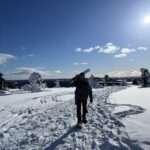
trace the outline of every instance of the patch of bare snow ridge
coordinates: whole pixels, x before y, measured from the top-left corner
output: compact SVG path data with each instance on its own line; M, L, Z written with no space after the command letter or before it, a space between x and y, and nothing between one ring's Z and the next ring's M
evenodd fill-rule
M74 88L58 88L50 89L46 91L37 93L30 93L16 94L1 96L0 103L0 149L8 150L9 149L27 149L50 150L64 150L68 149L73 150L126 150L142 150L142 149L137 142L132 140L128 135L125 129L120 117L119 117L113 113L114 107L109 100L109 95L115 92L125 88L123 87L105 87L107 88L93 90L94 96L93 105L88 104L88 112L87 117L88 123L81 129L76 129L76 106L74 103Z

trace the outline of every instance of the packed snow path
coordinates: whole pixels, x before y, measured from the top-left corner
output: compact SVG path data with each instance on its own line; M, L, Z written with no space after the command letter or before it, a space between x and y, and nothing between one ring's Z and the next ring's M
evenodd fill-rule
M118 114L114 115L112 112L114 105L109 104L109 95L113 92L117 91L121 89L121 87L110 87L102 89L98 90L94 90L94 101L93 105L88 105L88 111L87 118L88 122L85 126L84 124L82 129L77 129L75 125L77 121L76 118L76 108L73 97L74 89L62 91L55 92L45 96L35 97L29 98L23 103L16 103L11 106L9 105L3 106L0 111L1 117L7 114L7 120L0 123L0 149L22 149L61 150L92 150L90 149L97 150L142 150L135 141L131 140L128 135L124 128L124 126L118 116Z

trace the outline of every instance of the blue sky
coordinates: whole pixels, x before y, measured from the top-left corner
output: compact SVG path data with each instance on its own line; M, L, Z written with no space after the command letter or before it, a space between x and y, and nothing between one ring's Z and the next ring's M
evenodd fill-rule
M34 71L40 72L44 78L62 78L71 77L85 68L90 68L92 73L96 75L102 75L107 73L113 76L130 75L136 75L141 67L145 67L149 68L150 60L150 41L149 43L150 35L150 23L144 23L144 18L150 15L150 0L71 0L12 0L0 0L0 70L4 73L6 78L11 79L22 79L26 78Z

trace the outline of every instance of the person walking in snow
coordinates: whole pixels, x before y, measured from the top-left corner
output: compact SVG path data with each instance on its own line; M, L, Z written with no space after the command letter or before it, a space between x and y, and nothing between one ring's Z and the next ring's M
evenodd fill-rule
M147 87L148 83L148 80L150 75L148 70L147 69L143 69L142 67L141 71L142 75L141 73L141 78L143 86L143 87Z
M78 124L85 123L87 123L86 117L87 109L87 100L89 96L91 104L93 101L92 90L90 85L88 81L85 77L85 74L83 73L79 73L81 74L77 75L72 79L71 80L72 86L73 84L76 88L75 93L75 103L77 106L77 114ZM81 105L83 109L82 120L81 118Z
M4 90L5 88L5 78L4 80L3 75L4 74L0 73L0 90Z

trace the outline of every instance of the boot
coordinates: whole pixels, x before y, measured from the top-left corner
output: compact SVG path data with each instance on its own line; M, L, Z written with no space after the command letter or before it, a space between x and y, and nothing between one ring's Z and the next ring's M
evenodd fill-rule
M77 124L81 124L82 122L80 118L78 118L78 120Z
M82 121L85 125L87 122L86 117L85 119L84 117Z

